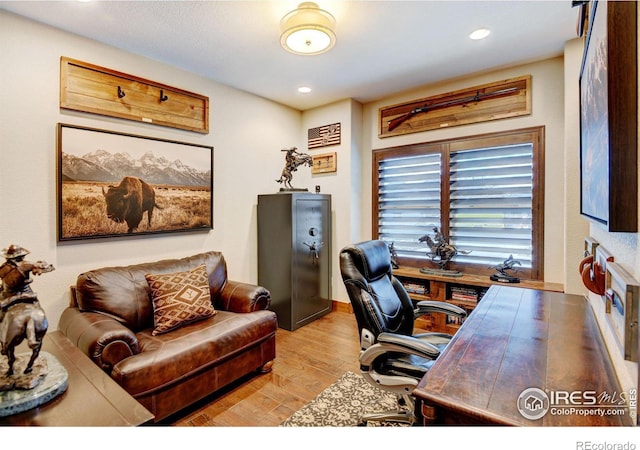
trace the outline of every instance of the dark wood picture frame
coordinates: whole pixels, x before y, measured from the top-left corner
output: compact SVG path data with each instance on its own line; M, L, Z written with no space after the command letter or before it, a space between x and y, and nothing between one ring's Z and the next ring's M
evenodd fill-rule
M213 147L202 145L67 124L57 123L57 204L58 242L63 241L131 236L173 232L208 231L213 228Z
M581 185L580 214L603 225L611 232L636 232L638 227L637 200L637 47L637 23L636 2L626 2L595 0L590 3L590 14L580 75L580 181Z

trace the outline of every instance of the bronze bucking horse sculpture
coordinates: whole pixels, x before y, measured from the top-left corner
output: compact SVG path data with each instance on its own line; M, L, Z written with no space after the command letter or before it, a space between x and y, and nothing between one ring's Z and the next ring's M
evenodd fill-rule
M32 281L30 273L36 275L53 271L55 267L42 261L30 262L23 260L29 251L17 245L12 245L2 251L7 261L0 266L0 278L2 282L2 289L0 293L0 354L7 356L8 360L8 367L7 376L11 376L14 372L13 367L16 360L15 349L25 338L32 353L24 372L26 374L30 373L41 349L43 339L47 331L48 323L44 311L41 307L36 294L29 286Z
M282 149L283 152L287 152L285 159L285 166L282 171L280 178L276 181L279 183L284 184L285 189L295 190L291 184L293 176L293 172L297 171L297 168L302 165L313 166L313 161L311 156L307 154L297 152L297 147L292 147L288 149Z

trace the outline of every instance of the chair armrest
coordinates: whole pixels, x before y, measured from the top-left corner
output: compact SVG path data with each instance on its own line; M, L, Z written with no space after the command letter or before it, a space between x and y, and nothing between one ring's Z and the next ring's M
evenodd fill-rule
M58 329L77 347L106 372L110 373L114 365L126 358L140 352L139 343L134 333L118 321L104 314L89 312L83 312L76 308L68 307L63 312L60 318Z
M391 352L397 352L415 355L423 358L435 360L440 355L440 350L435 346L427 342L422 341L411 336L388 333L380 333L376 343L362 352L359 359L361 367L368 370L370 365L374 362L376 358L383 354Z
M378 337L377 342L387 349L387 351L393 351L411 354L431 359L435 359L440 355L440 350L435 345L410 336L391 333L381 333Z
M269 291L264 287L246 283L228 280L224 287L218 300L215 305L218 308L228 311L240 313L246 313L261 310L265 310L269 308L271 303L271 296Z
M465 310L457 306L450 303L438 301L431 301L425 300L417 303L416 308L414 312L415 318L426 314L433 313L441 313L449 315L453 315L459 317L466 317L467 314Z

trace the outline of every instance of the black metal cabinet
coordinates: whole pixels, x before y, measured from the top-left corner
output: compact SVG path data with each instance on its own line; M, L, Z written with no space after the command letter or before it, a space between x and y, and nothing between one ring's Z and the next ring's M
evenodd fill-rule
M293 331L331 311L331 197L327 194L313 194L305 192L281 192L276 194L258 195L258 284L268 289L272 298L271 309L277 313L279 327Z

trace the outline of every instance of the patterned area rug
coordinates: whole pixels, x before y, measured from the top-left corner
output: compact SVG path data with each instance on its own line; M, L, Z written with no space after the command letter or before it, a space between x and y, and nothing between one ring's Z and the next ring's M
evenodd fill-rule
M280 426L289 427L346 427L357 426L362 414L379 412L396 408L396 398L393 394L386 392L371 385L360 375L352 372L347 372L342 377L327 388L314 399L283 422ZM370 422L368 426L382 425L397 426L402 424L380 423Z

